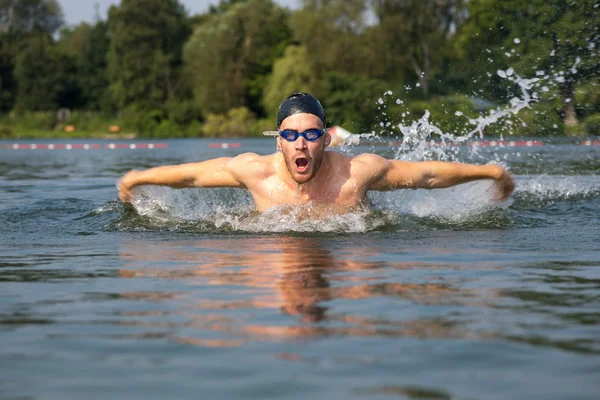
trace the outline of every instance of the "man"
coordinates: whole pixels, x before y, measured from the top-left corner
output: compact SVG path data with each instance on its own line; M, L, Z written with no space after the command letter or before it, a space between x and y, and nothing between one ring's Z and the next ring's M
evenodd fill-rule
M328 207L341 214L363 205L367 190L424 189L444 188L478 179L494 179L498 201L507 200L514 188L514 180L500 165L483 166L436 161L412 162L389 160L374 154L364 154L353 157L332 151L325 151L331 140L329 134L325 132L326 122L324 109L316 98L306 93L294 93L281 104L278 113L278 125L277 152L266 156L250 153L241 154L235 157L222 157L201 162L152 168L144 171L132 171L126 174L119 183L119 199L128 204L131 200L131 190L138 185L164 185L174 188L201 187L209 188L220 187L246 188L250 191L258 211L264 211L277 206L310 204Z

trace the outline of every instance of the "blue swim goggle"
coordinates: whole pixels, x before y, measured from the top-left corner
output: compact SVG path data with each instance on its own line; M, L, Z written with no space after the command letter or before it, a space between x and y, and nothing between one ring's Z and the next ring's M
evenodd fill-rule
M299 136L301 136L308 141L314 141L320 138L326 131L324 130L310 129L303 132L299 132L295 130L283 130L279 131L279 135L284 139L289 142L293 142L297 140Z

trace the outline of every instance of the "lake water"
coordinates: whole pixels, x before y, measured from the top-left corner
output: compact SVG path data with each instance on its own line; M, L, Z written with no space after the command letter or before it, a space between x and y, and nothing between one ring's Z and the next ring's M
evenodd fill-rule
M517 188L513 200L501 206L493 205L489 182L479 182L437 191L402 191L370 194L372 211L311 219L307 210L277 210L260 215L253 211L250 196L243 190L142 188L136 193L135 210L123 207L116 199L116 181L128 170L200 160L250 151L267 154L275 148L272 140L240 140L241 148L213 149L210 140L169 141L167 149L105 149L77 150L0 150L0 399L206 398L211 399L391 399L597 399L600 394L600 148L566 141L537 147L463 149L455 157L461 161L505 163L516 176ZM345 150L352 153L374 151L390 158L397 155L387 146L360 146Z

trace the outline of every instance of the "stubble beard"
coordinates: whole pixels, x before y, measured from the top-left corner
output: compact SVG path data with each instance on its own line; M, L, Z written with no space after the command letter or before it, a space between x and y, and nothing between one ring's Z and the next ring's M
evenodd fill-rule
M324 155L324 151L320 151L316 154L310 157L309 166L310 170L310 174L299 174L295 172L296 164L293 160L293 157L284 156L285 163L291 178L299 185L305 184L312 180L317 174L320 169L323 159Z

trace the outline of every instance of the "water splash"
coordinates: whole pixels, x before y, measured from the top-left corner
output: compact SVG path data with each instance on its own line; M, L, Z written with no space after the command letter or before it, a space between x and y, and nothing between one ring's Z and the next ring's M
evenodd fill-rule
M454 115L459 123L462 119L464 124L453 132L445 132L432 120L432 116L429 110L425 110L424 114L416 120L407 120L410 116L408 109L402 113L402 121L395 125L388 121L380 124L380 130L358 135L361 139L373 141L387 141L389 137L397 138L401 143L396 149L395 158L410 161L418 161L434 159L448 161L460 161L460 148L467 142L472 140L483 139L487 128L493 125L501 125L511 135L514 120L523 109L528 108L541 99L540 93L545 93L550 91L549 87L556 85L561 78L560 74L549 75L539 70L535 77L525 78L516 73L513 68L496 71L497 76L507 81L508 85L517 87L519 95L510 99L506 105L493 108L475 118L470 118L458 110ZM379 100L381 115L386 116L386 99L392 92L386 92ZM479 149L474 146L468 150L474 154L478 153ZM405 104L402 100L396 99L396 104L401 105ZM493 158L499 161L499 156Z

